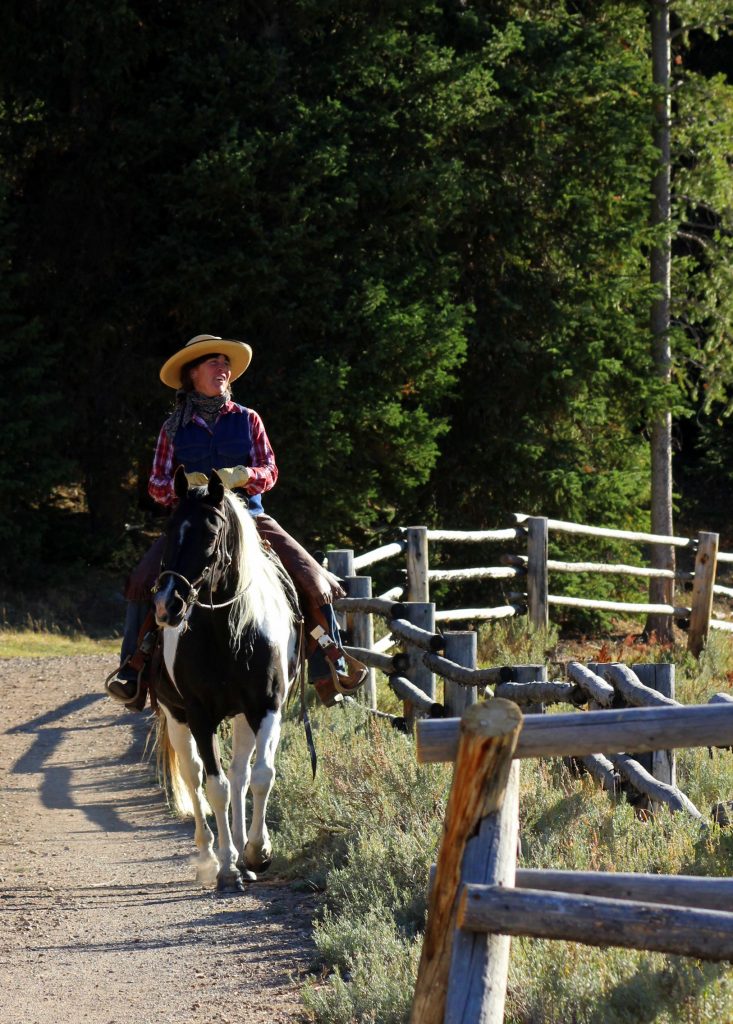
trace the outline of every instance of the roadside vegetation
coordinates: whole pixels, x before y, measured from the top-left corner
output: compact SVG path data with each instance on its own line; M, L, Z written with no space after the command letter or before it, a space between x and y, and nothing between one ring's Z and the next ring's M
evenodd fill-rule
M79 565L48 579L42 578L22 590L6 585L0 585L0 659L15 658L70 656L119 653L120 632L124 617L124 604L120 591L121 573L103 572Z
M402 1024L408 1020L424 922L429 869L436 855L451 776L451 765L417 765L412 740L353 708L313 710L319 761L317 777L312 781L303 735L294 710L285 726L271 816L276 828L277 870L323 894L314 934L320 956L305 992L306 1006L317 1024ZM513 940L506 1020L512 1024L634 1024L716 1024L733 1018L733 979L728 967L684 958L535 940ZM702 830L694 820L664 811L644 820L623 798L614 802L588 778L576 778L560 760L523 761L521 791L521 864L532 867L733 875L733 831L713 824ZM706 702L713 693L730 687L733 680L733 646L728 638L715 636L698 664L681 647L640 644L631 638L573 645L582 659L616 657L622 647L625 662L675 660L678 699L685 703ZM705 814L716 802L733 798L733 752L700 750L678 751L678 784ZM573 649L549 636L530 637L511 625L497 627L483 637L482 650L486 662L524 664L574 656ZM379 707L387 707L391 695L383 693Z
M98 654L105 655L119 653L120 639L94 639L82 634L70 636L64 634L43 632L30 629L18 630L0 629L0 659L91 655Z

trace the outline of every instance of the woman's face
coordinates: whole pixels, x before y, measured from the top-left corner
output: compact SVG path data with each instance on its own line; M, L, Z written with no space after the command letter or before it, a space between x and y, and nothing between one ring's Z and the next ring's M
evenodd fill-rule
M231 375L230 362L227 356L220 354L214 354L190 370L190 376L194 389L198 392L208 397L215 397L223 394L228 391Z

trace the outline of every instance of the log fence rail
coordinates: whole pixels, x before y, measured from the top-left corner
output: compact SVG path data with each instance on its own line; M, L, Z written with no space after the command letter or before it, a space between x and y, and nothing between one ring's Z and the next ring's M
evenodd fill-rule
M606 709L623 704L632 708L684 708L674 698L674 666L670 664L626 666L618 663L582 665L574 661L567 665L568 680L549 681L543 664L482 669L476 668L476 634L470 631L438 633L414 625L402 616L389 622L392 633L408 650L391 657L361 648L347 647L347 652L385 673L391 690L404 703L402 716L381 713L370 700L370 707L379 717L391 719L394 727L408 731L421 716L438 719L458 716L481 696L494 696L512 701L530 713L543 710L545 704L567 703L574 708ZM704 816L677 787L674 749L661 750L647 746L641 738L631 757L625 748L618 748L610 758L604 757L596 746L571 755L580 768L589 772L609 792L617 794L624 788L631 791L635 803L650 808L664 804L677 811L684 811L699 820ZM392 612L428 620L433 606L402 604L391 606ZM444 705L437 700L434 673L444 680ZM337 603L341 609L352 604L370 608L363 600L346 598ZM554 715L550 720L552 727L561 730L569 716ZM582 715L591 736L594 720L593 713ZM718 695L710 701L721 701Z
M434 610L434 623L469 623L502 620L526 614L535 628L547 628L551 607L573 607L642 615L655 614L669 615L688 627L688 648L698 656L711 629L733 631L733 622L714 617L713 598L733 599L733 588L716 582L719 565L733 564L733 553L718 551L718 534L703 531L695 538L678 537L586 525L518 513L513 516L515 525L504 529L467 531L429 529L423 525L401 528L400 539L359 555L347 549L328 551L328 566L341 577L355 581L347 588L350 596L371 594L371 585L360 581L371 578L358 575L363 569L397 557L405 559L406 586L395 586L375 601L383 604L359 609L385 615L400 598L411 604L430 604L431 584L482 580L525 583L525 589L506 591L503 605ZM649 566L613 563L559 560L548 556L550 531L561 534L619 540L646 545L672 545L694 556L694 570L673 571ZM559 573L614 575L631 579L666 578L691 589L690 605L607 600L552 594L549 588L550 575ZM505 551L498 556L499 565L463 568L430 568L430 544L499 544L510 540L526 546L526 554Z

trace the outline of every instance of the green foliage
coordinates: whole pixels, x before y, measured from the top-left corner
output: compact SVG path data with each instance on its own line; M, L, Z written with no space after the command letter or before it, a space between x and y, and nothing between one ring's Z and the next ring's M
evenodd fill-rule
M18 631L4 628L0 628L0 659L23 658L74 657L93 654L98 655L117 654L119 650L119 639L111 640L93 640L85 636L65 636L59 633L40 632L29 629Z
M510 994L506 1017L507 1024L524 1024L529 1021L547 1024L637 1024L645 1020L657 1024L685 1024L689 1021L714 1023L726 1019L731 1007L731 988L728 973L721 965L614 949L595 949L568 943L542 943L521 939L516 941L509 977ZM537 978L542 978L542 989L535 983Z
M327 962L337 964L344 959L348 964L348 982L339 974L334 974L326 987L313 984L306 988L303 996L305 1005L319 1024L350 1024L354 1021L384 1024L401 1024L409 1019L412 994L420 953L419 939L405 940L379 912L370 908L359 918L333 917L327 913L316 932L317 945Z
M355 861L347 852L358 831L360 841L373 835L388 843L390 831L400 837L417 822L424 851L435 843L435 808L442 805L449 774L440 766L421 768L414 759L411 740L400 733L382 729L370 721L364 710L352 706L340 713L317 709L314 715L314 735L320 763L315 781L303 769L307 754L301 728L292 722L286 726L278 771L278 785L273 794L273 814L282 838L281 847L292 850L289 869L321 886L327 873L341 871L348 862L357 871L360 857ZM363 882L355 885L353 898L367 905L376 892L364 892ZM411 896L401 913L405 920L410 917Z
M673 289L676 296L674 314L680 327L677 337L678 373L701 392L701 403L707 412L716 403L727 402L724 413L729 414L732 407L728 397L731 372L731 324L733 320L733 271L730 266L733 249L733 186L730 173L730 155L733 150L733 92L722 75L710 79L688 74L677 91L676 134L679 164L675 174L675 190L679 207Z
M461 384L461 404L454 409L452 442L443 463L467 482L457 500L463 522L485 522L487 511L538 510L563 517L621 522L637 515L646 498L648 466L640 429L651 406L661 399L650 373L645 319L650 299L645 268L648 231L648 192L655 156L647 124L651 100L644 22L629 4L605 4L584 14L544 8L539 19L515 17L523 44L497 75L501 95L512 95L495 130L496 142L486 159L492 187L484 209L471 211L471 271L465 282L476 298L477 319ZM480 438L480 444L460 445L463 438ZM512 17L513 4L505 4L506 17Z
M311 4L305 0L270 13L227 2L203 16L196 2L169 9L128 0L100 13L94 6L63 3L45 27L49 40L41 61L23 66L9 81L8 118L0 140L8 162L14 223L13 257L29 280L18 304L20 317L34 304L42 331L60 342L48 370L74 399L67 442L87 492L92 519L116 532L127 510L122 485L131 460L145 470L144 450L152 444L168 400L155 383L155 367L176 344L203 330L246 337L255 346L255 363L235 394L262 411L279 458L282 484L272 508L286 508L290 527L311 538L358 532L391 517L403 494L428 480L446 424L439 407L465 354L470 305L459 291L460 259L445 239L464 188L460 146L494 100L491 74L443 42L439 8L402 3L375 17L370 5ZM19 7L4 52L4 66L16 68L40 28L35 10ZM348 477L349 487L325 486Z

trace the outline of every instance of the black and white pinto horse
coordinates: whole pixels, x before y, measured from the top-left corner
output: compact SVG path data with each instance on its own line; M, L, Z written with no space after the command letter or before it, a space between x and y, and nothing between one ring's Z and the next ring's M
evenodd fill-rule
M293 590L281 566L262 545L255 526L243 503L224 487L217 473L212 474L207 487L190 487L181 468L175 475L175 491L180 501L168 523L165 550L154 594L155 621L163 628L163 657L169 680L162 679L155 691L168 728L162 730L173 788L183 778L195 820L198 880L206 883L216 879L219 890L239 890L271 864L272 849L266 823L267 802L276 776L274 762L281 729L281 710L297 668L298 648L297 614L289 597ZM220 761L216 729L226 719L232 719L232 758L227 779ZM206 821L206 800L215 814L218 844L215 851L213 834ZM244 800L248 786L252 793L252 821L247 829Z

